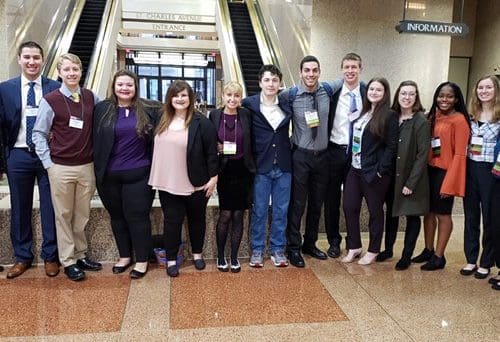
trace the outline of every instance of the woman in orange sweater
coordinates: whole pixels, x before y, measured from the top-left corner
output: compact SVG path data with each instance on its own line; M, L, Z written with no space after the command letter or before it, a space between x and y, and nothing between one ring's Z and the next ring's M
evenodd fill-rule
M455 83L445 82L438 86L434 94L433 103L428 116L431 126L431 147L428 160L429 168L430 198L430 212L424 218L425 248L421 254L411 260L414 262L427 262L421 266L422 270L430 271L444 268L446 263L444 252L453 228L451 214L453 206L454 196L463 197L465 193L466 165L466 154L470 133L470 122L461 89ZM434 244L436 229L438 233L436 246L434 251Z

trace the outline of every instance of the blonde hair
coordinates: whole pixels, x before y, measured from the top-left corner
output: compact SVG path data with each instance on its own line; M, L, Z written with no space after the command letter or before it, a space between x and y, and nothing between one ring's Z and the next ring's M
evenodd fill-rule
M68 60L76 65L77 63L82 71L83 69L82 63L80 59L77 55L70 53L65 53L60 56L57 63L57 70L60 71L60 69L64 60Z
M229 92L233 92L239 94L241 98L243 91L242 87L238 82L232 81L228 81L223 87L223 93Z
M479 79L476 83L473 92L469 105L469 111L472 117L472 120L477 121L482 110L482 104L478 97L477 92L477 88L480 82L487 79L491 80L494 86L495 92L495 97L493 107L493 113L492 122L496 122L500 121L500 82L497 76L493 75L488 75Z

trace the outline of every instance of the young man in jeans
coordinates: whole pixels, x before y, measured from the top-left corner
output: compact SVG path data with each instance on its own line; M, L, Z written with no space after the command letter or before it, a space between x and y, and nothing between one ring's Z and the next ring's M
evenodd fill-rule
M246 98L242 101L243 106L253 111L252 140L256 165L256 174L254 182L254 192L250 232L252 253L249 264L253 267L262 267L264 263L264 258L267 218L270 196L272 205L272 219L270 235L270 247L271 259L276 267L288 267L288 261L284 253L287 244L286 239L287 216L290 197L291 175L291 148L289 136L289 124L291 117L290 106L279 103L277 95L282 78L282 73L275 65L263 65L258 74L261 93Z

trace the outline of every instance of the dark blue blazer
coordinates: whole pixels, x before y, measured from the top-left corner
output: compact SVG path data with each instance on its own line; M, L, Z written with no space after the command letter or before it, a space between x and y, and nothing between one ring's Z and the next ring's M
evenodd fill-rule
M260 111L260 93L243 99L242 105L253 112L252 129L252 143L256 166L258 173L263 174L270 172L275 164L283 171L288 172L292 172L291 155L291 145L289 135L289 123L292 116L291 107L284 98L279 104L279 106L286 116L275 131Z
M9 152L14 146L17 139L21 122L22 99L21 90L21 76L0 83L0 119L2 131L4 147L6 152L6 158L8 158ZM45 95L52 91L60 88L60 83L46 78L42 76L42 93Z

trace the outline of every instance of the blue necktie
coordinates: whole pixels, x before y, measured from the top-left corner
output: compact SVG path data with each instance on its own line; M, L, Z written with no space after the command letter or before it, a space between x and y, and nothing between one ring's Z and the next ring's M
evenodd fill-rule
M347 94L351 97L350 102L349 111L352 113L357 111L356 95L352 92L350 92Z
M27 116L26 119L26 143L29 148L34 149L35 146L32 140L32 131L36 120L36 116ZM36 82L30 82L29 85L29 89L27 95L27 107L36 107L36 98L34 89L35 83Z

